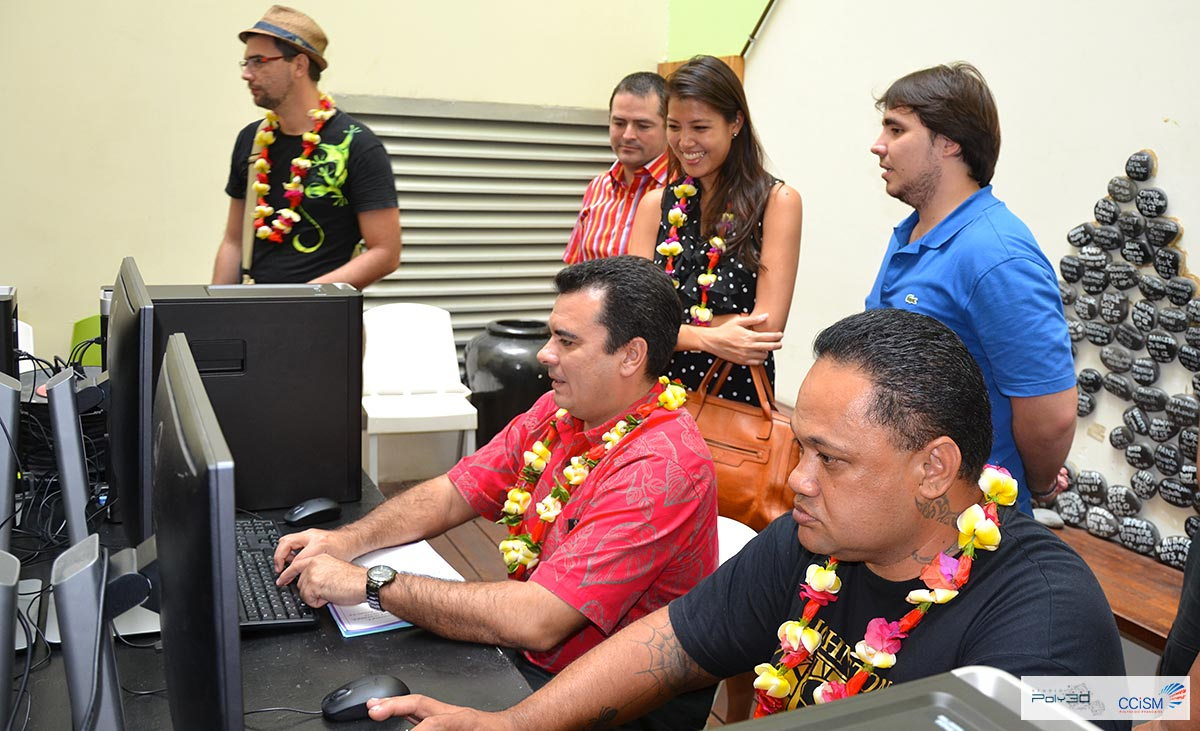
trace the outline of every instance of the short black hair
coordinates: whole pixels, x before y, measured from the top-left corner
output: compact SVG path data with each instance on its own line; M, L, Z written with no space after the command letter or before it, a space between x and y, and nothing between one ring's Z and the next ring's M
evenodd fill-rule
M909 452L917 451L939 436L947 436L957 444L963 457L958 477L977 481L991 452L993 433L987 387L979 367L959 337L942 323L925 315L901 309L876 309L850 316L821 331L814 342L814 356L859 368L871 381L874 394L866 416L874 422L889 429L894 447Z
M624 255L586 261L561 269L555 277L556 291L561 295L583 290L591 290L604 293L603 308L597 319L607 329L606 352L611 354L638 336L647 342L647 378L656 378L665 371L673 355L682 319L682 311L672 282L661 267L642 257Z
M1001 135L996 104L984 77L975 66L964 61L915 71L895 81L876 103L878 110L910 109L931 132L958 143L971 177L982 186L988 185L992 179L1000 151Z
M295 57L303 54L296 48L285 42L277 38L271 38L286 62L291 63ZM309 57L308 60L308 75L311 80L315 82L319 82L321 74L321 69L315 61Z
M626 93L643 98L652 94L656 96L658 103L658 112L661 119L665 120L667 115L667 93L665 79L659 74L652 72L635 72L624 77L614 89L610 96L609 107L610 114L617 93Z

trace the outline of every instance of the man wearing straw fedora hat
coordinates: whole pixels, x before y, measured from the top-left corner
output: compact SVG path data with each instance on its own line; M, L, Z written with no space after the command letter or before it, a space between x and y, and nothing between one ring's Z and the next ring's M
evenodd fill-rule
M257 24L239 34L246 47L240 65L255 104L266 110L265 118L243 127L235 143L226 192L230 197L228 219L214 268L213 283L346 282L362 289L398 267L401 244L394 179L384 146L365 125L337 109L333 99L318 89L320 74L326 67L327 36L309 16L291 8L274 4ZM359 256L353 256L360 242L366 247Z

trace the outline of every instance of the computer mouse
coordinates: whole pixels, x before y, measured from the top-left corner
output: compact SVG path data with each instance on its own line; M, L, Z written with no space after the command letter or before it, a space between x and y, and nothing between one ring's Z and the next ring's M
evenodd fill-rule
M291 508L284 516L284 520L289 526L302 527L318 524L336 519L341 516L342 510L340 504L330 498L320 497L304 501Z
M368 718L367 700L374 698L379 699L394 696L406 695L411 692L404 682L390 675L369 675L350 681L326 695L321 704L322 714L326 720L337 722L363 719Z

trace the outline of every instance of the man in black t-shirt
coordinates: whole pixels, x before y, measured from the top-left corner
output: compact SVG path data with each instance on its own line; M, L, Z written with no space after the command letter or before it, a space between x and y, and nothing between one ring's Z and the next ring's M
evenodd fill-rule
M957 335L934 319L905 310L879 309L850 316L817 335L814 362L797 396L791 424L802 455L788 482L795 495L793 514L779 518L691 592L621 631L563 670L552 682L513 708L495 715L460 709L417 695L370 702L370 717L434 718L421 729L600 728L627 720L684 691L752 670L759 672L760 703L779 712L813 704L815 690L827 703L858 687L865 692L971 665L987 665L1015 675L1124 675L1119 636L1106 599L1090 569L1066 544L1017 509L986 504L982 487L1003 483L981 479L992 441L990 406L982 373ZM976 556L967 574L960 547L965 540ZM1004 504L1016 498L1015 484L993 493ZM1098 723L1111 729L1129 729L1128 720ZM836 556L836 581L827 571Z
M222 284L242 281L244 229L251 227L254 250L249 273L257 283L315 282L320 283L346 282L361 289L397 269L401 245L394 180L386 150L367 127L335 107L332 100L317 89L320 73L327 65L323 55L328 41L313 19L288 7L271 6L262 20L238 36L246 45L242 76L248 85L256 105L267 110L267 122L253 122L243 129L235 142L226 193L231 197L226 228L214 265L213 283ZM254 189L248 190L250 166L255 165ZM366 248L358 257L353 256L360 241Z

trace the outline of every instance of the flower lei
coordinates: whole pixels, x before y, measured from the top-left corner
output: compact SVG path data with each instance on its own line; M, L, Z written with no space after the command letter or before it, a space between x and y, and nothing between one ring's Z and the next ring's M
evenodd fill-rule
M302 134L302 154L291 161L291 180L284 184L284 195L290 206L279 211L274 221L268 226L266 221L275 211L267 202L266 197L270 189L268 177L272 167L268 149L275 141L275 132L278 128L278 117L271 109L265 113L266 125L256 133L255 145L261 147L259 155L253 164L257 176L253 188L257 196L257 203L254 213L254 224L257 238L282 243L284 237L301 218L299 211L304 197L303 182L311 165L311 156L320 142L320 131L336 110L336 105L329 95L321 94L318 108L309 110L308 114L314 125L312 131Z
M735 215L730 211L725 211L716 225L716 233L709 239L707 255L707 271L696 279L702 296L700 304L692 306L689 311L692 326L708 326L713 318L711 310L707 307L709 290L717 279L714 271L722 254L726 249L726 241L730 236ZM679 240L678 229L689 220L686 211L689 198L694 197L697 192L692 176L688 176L672 189L677 201L668 212L667 219L671 227L666 239L655 248L657 252L666 257L665 270L677 289L680 284L675 272L674 258L682 253L682 245Z
M567 409L559 409L543 433L523 454L524 465L515 484L507 492L501 518L496 522L509 526L509 537L498 543L511 580L525 580L538 562L546 529L559 517L571 497L571 490L584 482L590 472L611 449L642 423L658 407L673 411L681 407L686 401L686 390L677 382L672 382L663 376L658 379L662 389L655 400L642 404L602 435L603 443L594 446L583 454L571 457L561 472L566 484L556 478L549 494L535 505L537 519L529 529L523 531L526 513L532 500L532 493L550 458L551 447L558 437L557 421L568 414Z
M1013 505L1017 495L1017 482L1006 469L987 464L978 484L985 496L984 503L972 505L957 518L958 543L963 555L956 559L942 552L921 570L920 577L928 589L910 591L905 601L917 606L894 623L878 617L869 622L863 640L857 643L851 655L861 666L847 682L827 681L813 690L813 701L823 703L858 694L875 668L884 669L894 666L903 639L916 627L935 604L944 604L954 599L968 580L976 549L995 551L1001 539L996 505ZM842 581L836 574L838 560L831 555L824 564L810 564L799 593L806 601L800 620L786 620L778 629L781 653L777 663L762 663L755 667L756 718L774 713L781 709L792 688L785 675L807 659L822 641L821 633L809 626L821 607L837 600Z

